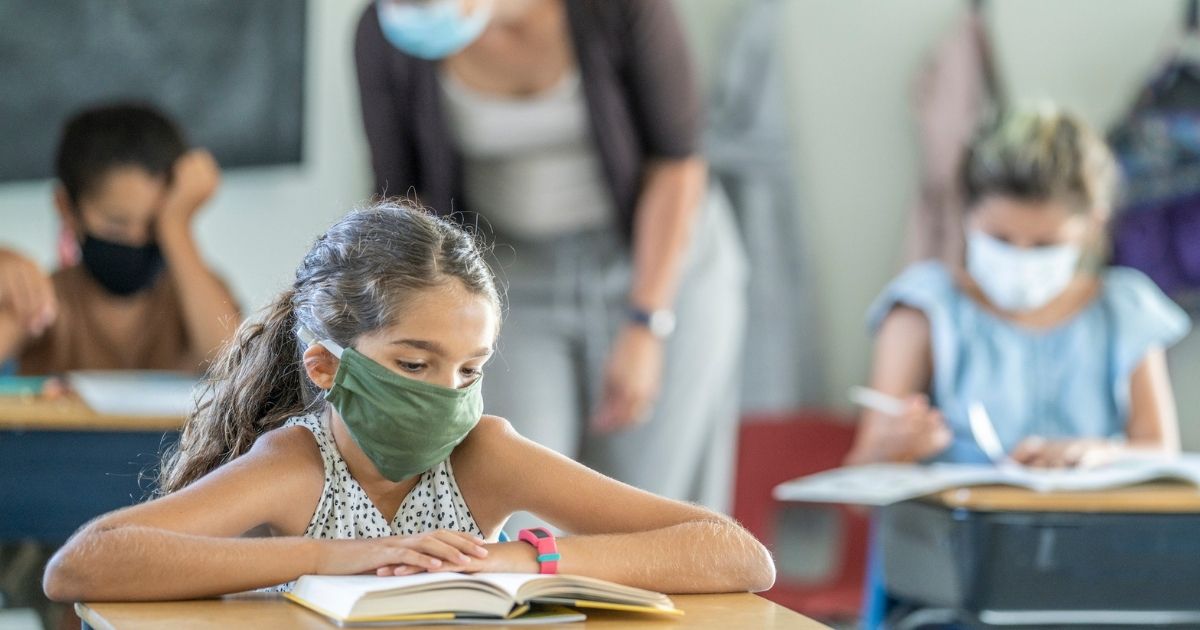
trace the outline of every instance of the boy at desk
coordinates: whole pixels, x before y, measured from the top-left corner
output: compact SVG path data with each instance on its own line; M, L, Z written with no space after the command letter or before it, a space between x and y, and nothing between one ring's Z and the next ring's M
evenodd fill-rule
M34 261L12 249L0 249L0 364L15 358L21 374L49 374L76 369L161 369L198 371L235 330L241 317L229 291L203 260L192 235L191 222L219 185L219 169L208 151L187 148L179 128L159 112L139 105L112 105L85 110L67 123L57 152L54 201L62 221L78 249L79 264L68 265L48 275Z
M931 260L913 265L891 282L867 315L876 336L872 388L907 399L908 409L897 416L866 410L849 462L908 461L987 462L971 433L968 408L979 404L991 415L1004 453L1021 464L1056 468L1103 462L1128 449L1175 452L1179 449L1177 418L1163 350L1185 336L1190 326L1186 315L1138 270L1103 266L1105 226L1112 206L1116 179L1116 163L1102 139L1076 117L1050 104L1004 112L978 132L965 157L961 180L966 199L967 250L963 267L953 268Z

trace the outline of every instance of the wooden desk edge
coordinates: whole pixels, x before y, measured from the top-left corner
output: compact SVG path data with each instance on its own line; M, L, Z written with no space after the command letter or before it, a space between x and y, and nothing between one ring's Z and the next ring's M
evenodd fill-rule
M115 630L105 619L94 611L85 603L74 603L74 609L75 613L82 621L86 626L96 630Z
M1200 513L1200 488L1184 482L1155 482L1119 488L1095 491L1052 492L1042 493L1019 487L998 485L978 486L948 489L926 496L922 500L954 509L965 509L978 511L1085 512L1129 513Z
M84 419L73 420L55 419L22 419L0 418L0 431L33 432L37 431L58 432L78 432L101 431L130 432L151 432L160 433L181 430L185 421L180 418L146 417L128 417L95 415Z
M785 627L806 630L810 628L830 628L824 624L769 600L756 593L730 593L726 594L703 594L672 596L678 599L721 597L728 595L745 596L751 599L743 600L754 605L765 606L772 610L772 616L780 611L792 624ZM100 606L111 605L123 606L131 604L152 604L156 602L95 602L91 604L84 602L78 602L74 604L74 611L84 623L95 630L120 630L99 610L93 609L92 605ZM195 602L210 602L220 600L262 600L267 605L293 607L287 600L275 594L248 592L213 599L191 600ZM321 620L322 624L333 628L337 626L315 613L295 607L305 613L314 615ZM638 621L654 624L661 620L651 614ZM669 618L673 621L688 621L687 616ZM703 623L703 617L692 616L690 621ZM587 628L584 623L570 623L571 627ZM590 611L601 615L619 611ZM181 602L157 602L168 603L188 604L193 602L183 601ZM599 620L605 627L609 627L604 620ZM680 606L686 611L688 606Z
M160 432L181 430L185 420L183 416L131 416L98 414L76 396L70 395L63 398L51 400L0 396L0 431L147 431Z

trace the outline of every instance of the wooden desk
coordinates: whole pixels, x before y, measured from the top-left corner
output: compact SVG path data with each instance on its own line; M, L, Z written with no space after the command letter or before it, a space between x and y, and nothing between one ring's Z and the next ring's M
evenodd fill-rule
M99 514L138 502L145 497L150 488L143 476L152 476L162 447L174 439L183 422L183 418L126 417L97 414L74 395L52 400L26 396L0 396L0 540L32 539L51 544L61 543L79 526Z
M338 627L321 616L275 595L235 595L221 599L177 602L76 604L75 611L86 624L96 630L133 630L186 627L190 630L234 628L320 630ZM659 617L602 611L587 611L588 622L532 626L440 626L451 628L540 628L564 630L626 629L663 630L678 628L724 630L808 630L828 627L755 595L747 594L685 595L672 597L677 606L687 613L682 617Z
M1103 491L1083 492L1062 492L1040 493L1026 489L1007 486L982 486L947 490L929 497L927 501L948 507L979 511L1153 513L1200 513L1200 489L1190 484L1159 482Z
M136 417L105 415L96 413L74 394L69 394L53 400L29 396L0 396L0 430L11 431L21 430L32 431L155 431L159 433L178 430L182 427L184 417Z

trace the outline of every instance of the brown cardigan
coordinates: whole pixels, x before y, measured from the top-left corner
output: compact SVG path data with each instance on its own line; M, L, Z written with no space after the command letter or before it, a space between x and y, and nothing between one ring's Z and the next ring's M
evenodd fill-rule
M633 215L641 191L643 166L650 158L683 159L698 151L702 108L684 35L670 0L564 0L594 137L625 236L632 234ZM441 213L470 212L470 199L464 199L460 158L445 119L435 63L410 56L389 45L380 28L374 2L367 6L357 27L355 55L365 131L370 146L376 189L378 194L404 195L414 190L423 203Z

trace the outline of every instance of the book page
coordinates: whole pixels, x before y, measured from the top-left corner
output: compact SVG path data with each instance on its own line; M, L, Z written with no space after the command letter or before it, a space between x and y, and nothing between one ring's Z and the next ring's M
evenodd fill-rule
M1014 467L1003 469L1003 476L1000 482L1029 488L1040 492L1061 491L1091 491L1123 487L1156 480L1180 480L1200 486L1200 459L1195 455L1182 455L1174 459L1151 458L1130 458L1093 468L1077 469L1056 469L1052 470Z
M669 598L661 593L627 586L599 579L573 575L543 575L492 573L477 574L477 578L491 583L512 594L517 603L532 601L555 601L561 603L571 603L566 600L592 600L657 609L674 607Z
M290 595L292 599L335 618L346 620L356 620L369 617L445 612L467 613L503 617L512 609L514 598L496 585L475 576L456 573L424 573L415 575L381 577L368 575L342 576L306 575L298 579Z

